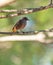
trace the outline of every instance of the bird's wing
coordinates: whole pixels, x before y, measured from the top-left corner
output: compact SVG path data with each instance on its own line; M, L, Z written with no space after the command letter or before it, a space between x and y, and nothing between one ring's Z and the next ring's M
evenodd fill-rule
M14 28L15 26L17 30L19 29L23 29L25 27L26 23L25 21L21 20L20 20L15 24Z

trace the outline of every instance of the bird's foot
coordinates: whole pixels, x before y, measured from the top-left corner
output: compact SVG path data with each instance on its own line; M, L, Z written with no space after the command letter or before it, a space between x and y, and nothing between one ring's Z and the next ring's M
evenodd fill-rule
M22 31L23 34L34 34L36 32L34 31L30 31L24 32Z
M17 31L17 33L26 35L31 34L35 34L35 31L25 31L27 32L21 31Z

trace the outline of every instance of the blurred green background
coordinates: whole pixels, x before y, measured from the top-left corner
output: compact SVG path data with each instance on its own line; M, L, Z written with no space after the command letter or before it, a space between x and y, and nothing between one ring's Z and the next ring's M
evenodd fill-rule
M0 42L0 65L53 65L53 44L52 43L50 44L42 44L38 42L32 41L33 42L29 41L28 42L26 41L27 42L22 41L22 42L15 41L13 42ZM12 28L13 26L17 21L18 20L24 16L26 16L31 17L31 18L34 22L37 27L36 26L35 30L40 30L49 29L53 27L53 9L49 9L45 10L29 14L25 15L18 16L16 17L12 17L11 19L11 17L3 19L0 19L0 31L5 31L3 32L8 31L12 31ZM17 10L24 8L34 8L42 6L45 6L49 4L50 2L50 0L16 0L16 2L7 6L6 6L2 8L0 8L1 9L19 9ZM8 14L10 13L5 13L5 15ZM0 13L1 16L3 13ZM0 36L4 36L5 35L0 35Z

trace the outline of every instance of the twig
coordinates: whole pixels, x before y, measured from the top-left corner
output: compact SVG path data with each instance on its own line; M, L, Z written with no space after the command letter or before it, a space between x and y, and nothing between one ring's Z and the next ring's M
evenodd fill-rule
M53 4L51 4L47 6L42 6L38 8L27 8L17 11L19 10L0 10L0 14L2 11L3 13L6 12L4 13L8 12L6 13L11 12L15 12L15 14L2 15L1 14L0 18L4 18L17 16L21 15L28 14L40 11L45 10L51 8L53 8Z
M12 34L23 35L27 35L36 34L40 32L44 32L42 33L47 32L53 32L53 28L50 29L40 30L27 32L0 32L0 34L9 34L14 35Z
M18 13L16 12L20 13L24 12L22 13L29 13L38 11L50 8L53 8L53 5L52 0L50 0L50 2L49 6L42 6L38 8L27 8L17 11L19 10L11 10L13 9L9 10L0 10L0 13L11 13L9 12L13 13L12 12ZM16 0L14 0L14 1L15 1Z
M18 11L14 9L15 10L10 9L12 10L0 10L0 13L12 13L12 12L16 13Z

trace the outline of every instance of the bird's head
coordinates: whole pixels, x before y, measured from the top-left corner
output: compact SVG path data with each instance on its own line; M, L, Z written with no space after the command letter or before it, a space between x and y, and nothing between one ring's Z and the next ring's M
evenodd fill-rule
M23 17L24 20L30 20L26 17Z

